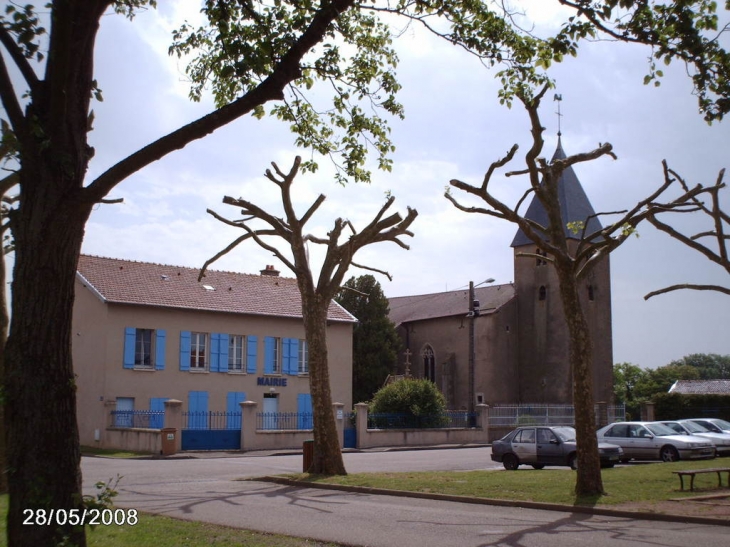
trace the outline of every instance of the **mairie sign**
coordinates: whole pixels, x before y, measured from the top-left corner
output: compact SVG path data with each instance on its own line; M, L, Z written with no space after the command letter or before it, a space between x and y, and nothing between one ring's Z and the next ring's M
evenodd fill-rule
M287 378L271 377L257 377L257 385L262 386L270 386L287 387Z

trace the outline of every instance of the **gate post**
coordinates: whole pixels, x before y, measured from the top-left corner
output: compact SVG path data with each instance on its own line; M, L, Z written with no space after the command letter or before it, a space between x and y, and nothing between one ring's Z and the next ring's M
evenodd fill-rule
M177 432L175 436L175 452L181 452L182 425L182 401L174 399L169 399L164 402L165 411L164 422L164 426L167 428L175 428Z
M336 402L331 405L332 407L334 416L337 430L337 434L340 447L341 450L344 445L344 404Z
M254 450L257 448L256 437L256 410L259 403L252 401L244 401L239 403L241 410L241 451Z
M356 415L356 423L357 435L356 448L368 448L368 433L367 429L368 413L368 403L355 403Z
M488 444L489 440L489 405L485 404L476 405L476 411L477 411L482 432L482 441Z

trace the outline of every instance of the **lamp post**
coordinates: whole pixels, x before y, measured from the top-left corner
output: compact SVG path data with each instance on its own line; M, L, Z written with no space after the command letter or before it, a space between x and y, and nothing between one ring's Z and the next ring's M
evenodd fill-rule
M475 426L475 358L475 319L480 313L480 304L475 298L475 286L472 280L469 283L469 327L468 340L469 348L468 355L469 399L468 404L469 424L470 428ZM495 279L490 278L478 284L494 283Z

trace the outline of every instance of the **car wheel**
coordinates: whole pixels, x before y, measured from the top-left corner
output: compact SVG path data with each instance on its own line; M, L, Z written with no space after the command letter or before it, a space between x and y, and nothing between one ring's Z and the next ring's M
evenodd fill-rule
M537 470L541 470L546 466L543 464L531 464L532 467Z
M577 458L577 454L573 453L575 454L571 454L568 460L568 464L571 469L573 470L577 470L578 466Z
M503 456L503 465L506 470L517 470L519 466L519 462L516 456L512 454L507 454Z
M679 454L676 448L673 446L668 445L661 448L660 455L660 459L665 462L673 462L679 460Z
M614 467L614 463L605 463L600 465L602 466L600 467L605 468L612 468Z
M620 462L623 464L628 464L630 462L630 458L625 458L620 460Z

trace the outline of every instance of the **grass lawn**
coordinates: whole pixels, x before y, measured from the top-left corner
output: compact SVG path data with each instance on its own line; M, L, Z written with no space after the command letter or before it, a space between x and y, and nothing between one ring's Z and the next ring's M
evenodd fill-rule
M487 471L446 472L380 473L351 474L343 477L323 477L304 474L288 475L289 478L306 481L398 490L489 498L591 506L608 506L632 502L661 502L674 498L694 496L712 491L717 492L717 474L698 475L695 479L695 492L681 491L679 479L671 471L730 466L730 459L726 462L716 459L691 462L657 463L643 463L602 470L603 483L606 495L578 500L573 492L576 480L574 471L559 467L548 467L542 470L535 470L528 466L522 466L516 471L493 470ZM723 484L726 484L727 474L723 474ZM685 489L690 481L685 478Z
M87 527L87 543L89 547L136 547L143 546L166 547L205 547L211 545L217 547L341 547L337 544L324 543L293 537L267 534L215 525L181 520L141 513L137 524L133 526L97 526L92 530ZM0 514L4 516L0 521L0 547L7 546L5 515L7 511L8 499L6 494L0 497Z

